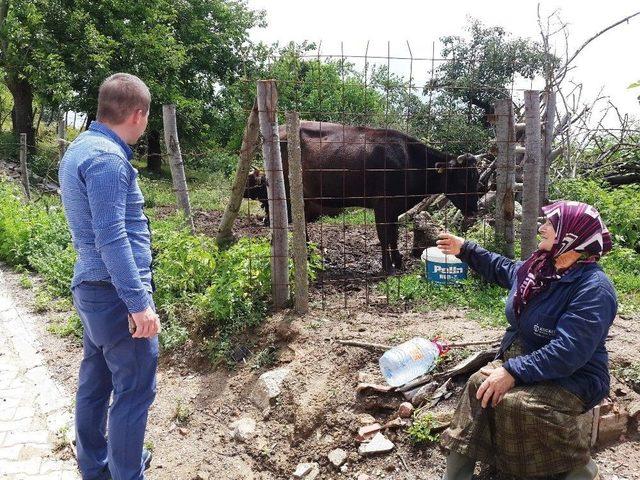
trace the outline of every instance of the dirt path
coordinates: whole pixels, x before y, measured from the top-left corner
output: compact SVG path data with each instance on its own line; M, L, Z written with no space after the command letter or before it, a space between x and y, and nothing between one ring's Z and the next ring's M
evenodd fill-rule
M316 310L302 320L279 315L269 318L259 331L238 341L238 345L255 353L247 362L232 369L211 367L190 343L178 352L162 355L156 401L151 410L147 441L153 447L155 460L148 476L149 480L192 480L289 479L300 462L318 462L320 471L319 479L357 479L360 474L373 479L439 479L443 472L445 455L438 446L417 447L412 445L405 431L400 430L387 434L396 447L391 454L367 458L358 455L355 434L367 414L379 421L388 420L391 411L367 409L355 399L355 389L359 377L381 381L377 367L378 355L362 349L337 345L335 338L355 338L380 343L396 343L414 336L444 335L451 341L486 340L500 336L501 329L481 327L459 310L419 313L386 311L357 305L345 310L340 294L335 301L327 300L328 310ZM57 321L69 313L35 314L37 334L43 345L42 354L54 379L74 392L81 351L79 344L52 335L46 329L48 322ZM606 480L640 479L640 435L636 435L598 451L594 455ZM640 361L640 326L636 318L617 318L609 345L612 362ZM251 401L251 392L261 374L276 368L286 368L290 371L277 402L267 410L258 409ZM8 287L18 303L28 310L33 308L32 291L19 287L19 275L4 269L4 274ZM231 423L242 418L250 418L256 422L255 434L244 443L231 438ZM338 447L349 453L345 471L338 470L329 463L326 455ZM456 397L463 385L462 379L456 385L453 397L438 407L443 410L454 408ZM479 477L485 480L499 478L485 470Z

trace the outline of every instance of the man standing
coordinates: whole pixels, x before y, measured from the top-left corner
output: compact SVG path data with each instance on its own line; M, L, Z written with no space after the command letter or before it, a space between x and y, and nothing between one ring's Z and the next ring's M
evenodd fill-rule
M80 367L76 406L76 436L79 467L84 480L142 480L151 455L143 449L148 410L155 397L159 323L151 293L153 289L149 224L143 212L144 199L137 182L137 171L130 163L133 153L128 144L135 144L147 127L151 93L137 76L119 73L106 78L99 90L97 120L70 145L61 162L59 172L62 200L77 256L71 288L75 307L84 327L84 356ZM130 334L128 318L130 314L135 325L135 332ZM113 400L109 409L109 399L113 392Z

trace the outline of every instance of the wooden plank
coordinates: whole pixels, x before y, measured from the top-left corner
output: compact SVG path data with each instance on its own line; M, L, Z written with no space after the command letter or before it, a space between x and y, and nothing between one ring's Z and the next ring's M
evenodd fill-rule
M526 152L523 163L523 180L521 238L521 259L527 259L537 248L537 220L539 216L539 186L541 155L540 93L536 90L528 90L524 91L526 128L525 144Z
M545 101L546 105L544 123L544 131L542 149L542 161L540 165L539 205L542 207L548 203L549 187L549 172L553 158L552 147L556 113L556 91L547 91L545 94Z
M277 104L278 100L275 80L260 80L257 85L257 100L260 131L263 138L262 148L266 175L268 183L267 187L270 219L271 223L271 275L273 302L276 310L283 309L289 298L288 267L288 221L284 178L280 148L277 115Z
M510 258L514 258L514 226L515 200L514 196L515 174L515 136L513 106L512 99L497 100L495 109L497 117L496 132L497 147L498 151L496 161L496 199L495 222L495 232L496 242L503 254Z

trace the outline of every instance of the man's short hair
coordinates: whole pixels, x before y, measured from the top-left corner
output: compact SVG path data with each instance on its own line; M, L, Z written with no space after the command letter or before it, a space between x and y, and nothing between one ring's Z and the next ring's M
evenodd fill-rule
M150 107L151 96L148 88L142 80L134 75L123 73L116 73L107 78L100 86L98 98L98 105L96 119L101 122L106 122L114 125L118 125L124 122L128 116L140 108L146 115Z

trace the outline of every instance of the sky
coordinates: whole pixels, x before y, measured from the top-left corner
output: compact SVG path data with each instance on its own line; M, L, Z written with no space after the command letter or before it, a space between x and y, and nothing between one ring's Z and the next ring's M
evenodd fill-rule
M249 8L266 10L267 28L254 28L251 32L251 39L269 42L310 41L321 44L321 53L329 55L364 55L369 41L368 56L387 56L388 47L392 56L410 57L407 41L414 58L431 58L434 41L436 57L440 57L438 39L445 35L463 35L468 16L479 19L486 25L497 25L514 35L540 40L537 16L538 2L544 18L557 10L563 22L568 24L569 40L569 52L573 51L594 34L611 24L640 10L640 2L629 0L594 1L590 0L539 0L488 0L484 1L454 0L433 2L425 0L325 0L318 2L304 0L248 0ZM640 66L638 50L640 43L640 15L608 32L591 43L575 60L576 67L568 76L583 83L584 100L595 99L601 89L622 112L640 119L639 88L630 90L626 87L640 79ZM413 61L412 70L416 83L425 82L431 61ZM391 70L408 77L411 61L398 59L390 64ZM542 84L529 84L518 84L515 88L540 88ZM564 53L564 39L559 37L558 53Z

